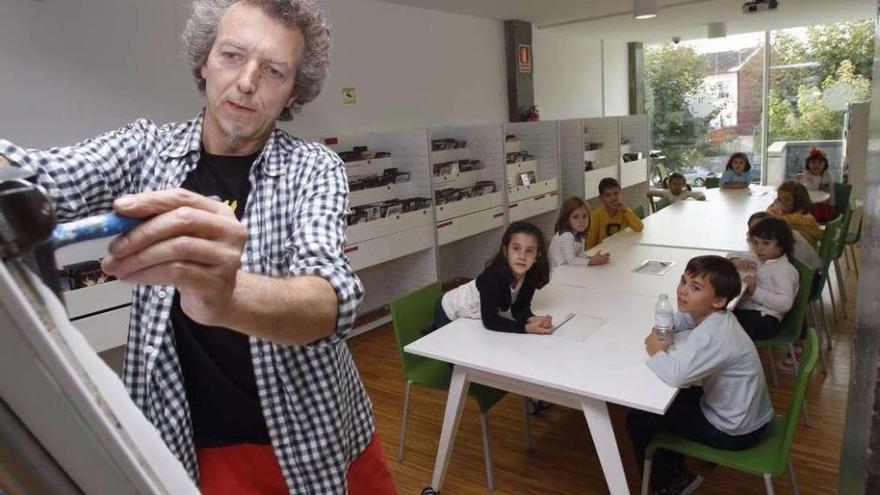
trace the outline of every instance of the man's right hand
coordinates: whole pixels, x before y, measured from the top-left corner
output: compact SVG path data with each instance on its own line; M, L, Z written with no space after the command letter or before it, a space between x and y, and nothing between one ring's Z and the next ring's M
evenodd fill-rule
M7 159L2 155L0 155L0 166L9 165L9 163Z

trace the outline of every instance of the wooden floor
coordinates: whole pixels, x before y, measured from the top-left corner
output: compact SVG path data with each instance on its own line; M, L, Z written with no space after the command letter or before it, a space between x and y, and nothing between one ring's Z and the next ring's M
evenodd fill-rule
M555 405L532 417L533 450L524 451L521 396L508 395L489 412L496 481L495 494L602 494L608 492L583 416L576 410ZM400 495L419 494L422 488L430 484L446 399L445 393L414 386L404 462L396 461L402 414L404 380L391 326L387 325L352 339L349 344L373 403L378 432ZM852 353L852 330L857 279L852 271L846 271L847 279L849 302L849 319L839 317L838 325L829 317L835 330L833 351L826 354L830 372L825 376L817 370L808 393L808 405L813 427L799 426L792 451L800 494L835 494ZM474 401L468 401L457 436L443 489L443 495L478 494L487 493L478 411ZM706 477L697 494L764 494L762 479L719 467L712 468L694 462L692 466ZM611 406L613 421L631 492L639 493L638 471L623 421L626 408ZM777 413L787 409L793 379L790 372L779 370L780 386L769 391ZM775 480L775 490L781 494L793 493L787 474ZM826 290L826 310L831 312ZM784 356L779 351L777 362Z

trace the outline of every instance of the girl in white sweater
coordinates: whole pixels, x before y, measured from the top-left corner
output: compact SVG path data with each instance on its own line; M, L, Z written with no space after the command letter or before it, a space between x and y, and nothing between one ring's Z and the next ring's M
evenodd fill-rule
M746 273L742 280L745 286L744 295L734 313L747 334L754 340L764 340L777 336L782 329L781 321L793 305L799 286L799 272L787 259L794 249L794 239L791 227L782 219L771 217L759 221L749 228L748 239L754 255L731 258L737 268Z
M555 234L551 241L549 251L549 258L552 269L562 265L584 266L606 264L609 260L611 254L598 251L594 256L588 256L584 250L584 242L590 223L591 213L589 205L580 197L570 197L562 204L555 226Z

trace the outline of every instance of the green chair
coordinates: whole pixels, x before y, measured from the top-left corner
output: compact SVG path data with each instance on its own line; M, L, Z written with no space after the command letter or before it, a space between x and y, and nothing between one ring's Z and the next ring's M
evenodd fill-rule
M830 323L824 305L822 293L826 285L831 293L833 303L833 290L828 280L830 269L836 249L837 243L841 242L843 235L842 224L843 220L840 216L825 224L825 229L820 242L818 254L822 262L822 266L819 272L820 281L816 286L810 297L810 312L814 325L818 326L820 322L818 314L821 314L824 325L823 331L827 340L826 344L830 350L832 347L832 340L830 332ZM817 315L816 306L817 302L820 307Z
M657 174L661 187L664 187L664 183L669 175L669 171L663 163L655 163L654 168Z
M645 218L644 207L640 205L634 208L633 207L633 211L640 220L644 219Z
M720 178L718 177L707 177L704 184L707 189L711 189L720 187Z
M798 416L804 402L809 381L816 364L818 351L817 331L809 329L803 356L801 372L797 377L789 407L785 414L776 416L766 428L759 444L751 448L737 451L712 448L698 443L668 434L657 435L647 447L644 468L641 494L647 495L653 456L657 449L664 449L678 452L684 455L752 474L763 476L767 494L775 494L771 477L781 475L787 467L792 481L793 493L799 493L790 454L797 426Z
M848 269L850 269L850 257L852 260L852 265L855 271L857 278L859 277L858 263L855 250L854 245L859 243L862 229L863 213L859 216L859 220L857 228L855 232L847 232L845 243L849 249L848 253L845 249L844 253Z
M834 182L832 187L834 196L834 203L836 206L835 216L839 216L845 213L845 209L850 205L850 201L852 189L852 185L838 182Z
M811 268L800 261L792 257L790 261L798 271L799 277L799 288L792 306L781 322L782 330L777 336L766 340L755 341L756 347L772 347L769 351L771 374L774 387L779 386L773 357L772 346L787 346L791 356L795 356L793 343L800 338L809 305L809 301L813 280L815 273ZM809 426L809 414L804 404L804 415L805 423ZM820 352L820 360L823 370L827 370L824 360ZM793 369L796 377L798 373L797 362L793 362Z
M841 212L842 218L842 234L839 239L835 244L835 252L833 256L833 263L839 291L841 304L841 308L844 318L848 318L847 309L847 298L843 273L840 268L839 258L844 255L846 246L846 239L848 235L851 221L854 210L852 204L848 203L846 208ZM840 205L838 205L838 211L840 211Z
M651 212L651 213L655 213L670 205L669 201L663 197L654 197L649 192L647 196Z
M433 327L435 305L442 295L440 283L433 283L408 294L390 303L390 311L399 353L407 382L405 392L403 417L398 456L398 460L402 462L404 458L404 449L408 418L411 388L413 384L440 390L447 390L450 383L452 371L450 366L444 362L411 354L404 352L404 347L423 336L423 332ZM478 402L480 413L480 419L487 478L488 490L494 490L495 484L489 437L488 411L507 394L503 391L477 384L471 384L467 394ZM530 447L528 415L525 411L525 398L524 409L526 447Z

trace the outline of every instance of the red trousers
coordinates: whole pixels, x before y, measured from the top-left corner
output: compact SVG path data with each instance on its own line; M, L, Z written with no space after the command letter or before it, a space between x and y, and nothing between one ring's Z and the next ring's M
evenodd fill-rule
M290 493L271 445L242 444L217 448L202 448L197 450L198 465L200 474L200 490L203 495L285 495ZM361 455L350 465L347 478L350 495L396 495L394 484L386 463L377 433Z

